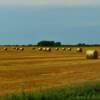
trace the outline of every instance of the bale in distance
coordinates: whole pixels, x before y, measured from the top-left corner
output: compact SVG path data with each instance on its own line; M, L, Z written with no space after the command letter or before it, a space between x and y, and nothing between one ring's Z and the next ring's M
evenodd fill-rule
M67 49L63 48L61 49L64 51Z
M82 48L78 48L77 47L76 52L82 52Z
M55 48L56 51L60 50L58 49L60 48Z
M46 48L41 49L44 51L46 51Z
M42 51L42 48L38 48L39 51Z
M69 51L71 51L71 48L66 49Z
M46 48L46 51L50 52L51 50L51 48Z
M23 48L19 48L20 51L23 51L25 49Z
M17 52L19 49L20 48L16 48Z
M95 50L87 50L86 53L86 58L89 59L98 59L98 52Z
M9 49L5 48L4 47L4 51L7 51Z

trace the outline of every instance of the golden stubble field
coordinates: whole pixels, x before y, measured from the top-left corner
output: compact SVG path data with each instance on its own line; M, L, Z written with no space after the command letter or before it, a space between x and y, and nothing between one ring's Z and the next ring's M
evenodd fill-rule
M100 54L100 47L86 48L84 46L83 51L84 49L83 53L76 53L76 48L73 48L72 51L62 51L61 49L58 51L56 51L53 47L51 52L45 52L36 50L32 50L32 48L30 47L25 47L25 50L23 51L17 51L12 48L13 47L8 47L8 51L4 51L2 48L4 47L0 47L0 95L3 95L13 93L19 93L24 91L27 92L31 91L36 92L49 89L66 86L69 86L83 83L87 82L91 82L100 81L100 59L94 60L87 60L85 57L85 51L88 49L97 49L99 52L99 56Z

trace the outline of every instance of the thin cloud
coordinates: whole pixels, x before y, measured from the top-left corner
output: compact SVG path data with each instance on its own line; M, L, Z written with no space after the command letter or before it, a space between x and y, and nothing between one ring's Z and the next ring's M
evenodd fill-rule
M65 6L89 6L100 5L100 0L0 0L0 5L5 6L12 6L10 5L15 6L42 6L46 5L49 6L47 5L53 6L51 5Z

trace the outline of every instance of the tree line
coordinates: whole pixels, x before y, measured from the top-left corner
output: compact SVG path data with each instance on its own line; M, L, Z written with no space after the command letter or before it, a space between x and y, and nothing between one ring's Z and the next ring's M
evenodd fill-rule
M36 46L43 47L100 47L100 44L87 44L83 43L73 44L63 44L60 42L50 41L46 40L42 40L42 41L37 42L37 44L32 45L34 44L27 44L17 45L19 44L15 45L8 45L10 44L6 45L0 45L1 46L17 46L20 47L18 46L29 47L33 47L31 46L38 47Z

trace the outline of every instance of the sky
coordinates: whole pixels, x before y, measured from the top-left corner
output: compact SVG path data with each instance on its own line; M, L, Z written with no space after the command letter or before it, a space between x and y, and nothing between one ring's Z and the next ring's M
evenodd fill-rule
M52 5L50 6L54 5L57 6L57 5L62 6L66 5L64 6L83 6L81 5L85 6L88 5L86 6L93 5L91 6L98 5L100 4L100 0L0 0L0 3L3 7L3 5L6 6L4 5L9 6L9 5L12 6L35 6L33 5L38 6L43 6L46 5L44 6Z
M0 44L26 44L35 44L39 41L44 40L49 40L60 41L64 44L75 44L79 43L100 44L100 0L0 0Z

